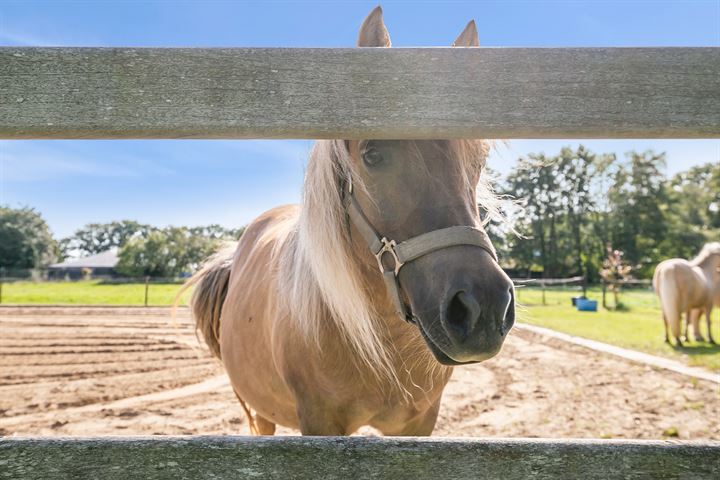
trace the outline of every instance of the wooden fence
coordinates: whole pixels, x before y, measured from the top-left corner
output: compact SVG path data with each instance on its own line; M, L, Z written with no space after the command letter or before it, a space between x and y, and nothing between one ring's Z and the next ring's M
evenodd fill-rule
M546 295L546 287L554 287L558 286L565 287L573 285L582 290L582 296L585 297L587 293L587 279L583 276L574 276L576 277L560 278L548 278L526 279L513 279L513 282L516 288L521 288L527 286L540 287L541 291L542 304L547 306ZM517 291L519 297L519 291Z
M465 49L433 48L391 49L180 49L13 48L0 48L0 139L111 138L398 138L720 138L720 48ZM687 442L437 439L162 437L138 439L0 439L0 476L11 478L236 478L260 476L270 478L562 478L716 478L720 467L720 444Z
M715 479L720 468L720 443L704 443L656 441L493 439L319 437L189 437L18 439L0 439L0 475L9 478L65 479L92 478L107 480L200 478L327 479L385 479L402 480L484 478L509 480L522 479L601 479L662 478Z
M266 48L220 49L11 48L0 48L0 138L394 138L687 138L720 137L720 53L718 48L596 48L578 49L516 48L270 49Z

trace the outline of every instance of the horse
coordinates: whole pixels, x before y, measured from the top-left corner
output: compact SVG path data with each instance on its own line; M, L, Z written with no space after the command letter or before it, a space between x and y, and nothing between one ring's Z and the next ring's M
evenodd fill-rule
M711 328L711 314L713 306L720 306L720 242L713 242L704 245L697 257L690 261L678 258L663 261L656 267L653 278L653 287L660 299L665 331L665 342L670 343L668 332L669 325L678 347L683 345L680 337L682 312L686 313L686 326L685 337L688 341L688 327L691 322L694 328L695 337L696 341L705 341L699 330L699 318L703 313L706 318L707 330L710 343L715 343Z
M483 140L337 140L318 140L311 150L305 175L301 205L280 206L260 215L248 225L236 248L219 252L189 280L187 287L194 285L190 306L197 327L212 353L222 361L253 434L273 435L277 424L299 430L304 435L348 435L368 425L385 435L431 435L435 424L443 390L451 376L453 366L479 362L497 355L515 319L513 283L498 265L496 254L481 221L478 202L489 212L499 213L497 200L483 174L490 143ZM358 38L358 47L391 47L390 38L379 6L363 21ZM471 20L452 46L470 47L479 45L475 23Z

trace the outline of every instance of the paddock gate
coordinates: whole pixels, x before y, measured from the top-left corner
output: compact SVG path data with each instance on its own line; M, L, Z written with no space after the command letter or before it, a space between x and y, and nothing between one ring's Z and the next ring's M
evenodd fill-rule
M0 139L278 138L413 139L442 138L720 138L720 48L463 48L323 49L273 48L208 49L30 48L1 47L0 52ZM139 438L0 438L0 478L239 478L260 476L270 478L577 478L716 478L720 469L720 442L517 439L482 439L322 437L253 438L192 436Z

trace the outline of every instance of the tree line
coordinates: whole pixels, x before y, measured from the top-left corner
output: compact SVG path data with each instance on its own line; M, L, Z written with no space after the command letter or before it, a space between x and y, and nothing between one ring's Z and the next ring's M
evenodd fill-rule
M565 277L584 275L591 282L597 282L604 263L618 254L636 278L650 278L656 264L671 257L693 258L705 243L720 239L720 162L696 166L669 177L665 177L666 155L651 151L629 152L621 160L613 154L596 154L580 145L577 149L563 148L558 155L550 157L543 154L532 154L519 159L506 178L497 180L496 190L507 198L518 199L505 208L512 229L496 224L491 225L490 233L499 251L502 265L518 276Z
M489 223L489 233L498 251L502 266L514 276L551 278L584 275L591 282L597 282L604 266L610 261L638 278L650 278L655 265L664 259L673 257L692 258L705 242L720 240L720 162L696 166L667 178L664 173L666 162L665 154L651 151L627 153L623 159L611 154L596 154L581 146L576 149L565 148L557 155L532 154L519 159L504 179L494 173L496 190L504 199L506 221ZM191 272L225 241L238 239L244 228L227 229L219 225L160 228L130 220L88 224L69 237L56 240L38 212L29 207L16 209L0 206L0 267L9 272L41 268L70 256L87 256L118 247L120 260L116 269L121 275L171 277Z
M90 223L79 229L71 236L57 240L53 238L47 224L36 210L28 207L16 209L0 206L0 268L4 269L5 275L22 277L70 257L83 257L104 252L114 248L118 249L119 262L115 269L121 275L131 277L145 276L171 278L191 273L225 242L239 239L244 228L228 229L219 225L192 227L172 227L161 228L131 220L114 221L109 223Z
M100 223L89 224L75 232L73 236L61 240L60 247L65 254L73 253L82 256L100 253L111 248L119 248L119 261L115 270L121 275L132 277L144 276L170 278L191 273L226 241L238 240L244 228L228 229L217 224L196 227L174 226L160 228L130 220L123 220L104 224Z

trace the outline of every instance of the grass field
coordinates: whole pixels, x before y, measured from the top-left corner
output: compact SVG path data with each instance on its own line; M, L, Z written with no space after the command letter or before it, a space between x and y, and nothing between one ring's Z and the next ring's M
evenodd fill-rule
M600 306L598 312L578 312L571 304L571 297L581 294L578 290L568 289L547 289L546 294L546 305L542 305L542 295L540 289L530 288L519 288L517 292L518 304L518 320L570 334L604 342L627 348L685 361L689 365L703 366L715 370L720 370L720 347L706 342L687 341L684 348L674 348L664 343L664 331L659 302L654 293L647 289L628 290L621 293L620 300L626 308L621 311L608 311ZM713 313L713 337L720 342L720 322L717 309ZM601 303L601 292L599 288L590 288L587 296ZM706 339L705 321L703 317L701 331ZM612 306L612 295L608 292L608 301Z
M72 282L22 282L4 283L2 293L2 304L8 304L91 305L108 305L143 306L145 297L145 283L107 283L97 280ZM150 283L148 290L148 306L159 306L170 305L181 288L181 283Z
M624 311L610 311L600 308L598 312L579 312L571 305L570 298L580 293L575 289L547 289L546 294L546 305L542 304L542 293L538 288L522 287L517 289L518 311L518 320L575 335L653 354L681 360L689 364L720 370L720 347L708 343L688 342L684 348L676 349L664 343L664 333L658 300L650 290L631 290L621 293L621 300L626 307ZM2 304L140 305L144 303L145 285L140 283L109 284L98 281L76 282L19 282L3 284ZM170 305L181 287L179 283L157 283L149 286L148 304L154 306ZM717 309L713 317L713 333L716 340L720 341L720 323ZM600 300L601 296L600 290L591 288L588 293L588 298ZM703 335L707 336L703 322Z

